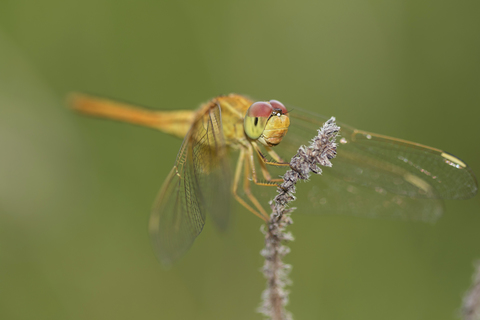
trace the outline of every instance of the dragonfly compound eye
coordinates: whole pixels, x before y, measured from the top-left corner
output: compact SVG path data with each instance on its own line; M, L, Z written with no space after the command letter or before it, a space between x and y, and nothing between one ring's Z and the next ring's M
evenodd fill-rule
M246 134L249 138L254 140L259 138L262 134L264 130L268 120L275 108L268 102L255 102L248 109L244 119L244 129Z
M281 114L287 114L288 112L285 106L280 102L276 100L270 100L269 102L273 108L277 110L281 110Z

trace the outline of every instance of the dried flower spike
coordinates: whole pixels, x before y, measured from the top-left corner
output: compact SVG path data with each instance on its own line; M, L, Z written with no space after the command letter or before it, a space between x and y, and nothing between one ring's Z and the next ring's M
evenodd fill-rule
M476 269L475 274L473 277L473 282L472 286L464 298L463 301L462 311L463 319L468 320L480 320L480 260L476 264Z
M313 139L308 147L302 146L298 149L297 154L291 159L290 164L291 169L283 175L283 182L277 189L278 194L270 204L272 211L269 222L261 227L265 237L265 247L260 254L266 259L262 270L267 282L266 288L262 294L262 303L258 311L269 319L278 320L293 319L291 314L285 308L288 302L289 291L284 288L292 283L288 276L292 267L281 260L291 250L284 244L294 240L292 234L285 231L286 227L292 223L290 214L295 208L287 208L288 204L295 200L295 186L298 180L308 180L311 173L322 174L322 169L318 165L332 167L330 160L336 156L336 138L340 129L335 122L335 118L331 117L318 131L318 135Z

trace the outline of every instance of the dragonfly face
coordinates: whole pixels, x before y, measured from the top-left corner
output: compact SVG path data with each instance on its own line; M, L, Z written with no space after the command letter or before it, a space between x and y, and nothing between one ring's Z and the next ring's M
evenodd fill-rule
M279 144L284 136L287 134L290 122L287 110L283 104L275 100L271 100L267 102L262 101L253 103L248 109L244 119L244 129L246 134L250 139L259 141L263 145L269 147L275 146Z

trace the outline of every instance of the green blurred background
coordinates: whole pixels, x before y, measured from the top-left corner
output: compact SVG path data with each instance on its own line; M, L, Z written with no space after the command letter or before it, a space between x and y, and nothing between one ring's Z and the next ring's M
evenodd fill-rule
M220 235L209 223L188 254L170 270L164 270L153 255L146 226L152 201L174 161L181 141L151 130L113 122L84 118L65 108L64 95L73 90L95 93L157 108L192 109L217 94L237 92L261 99L276 99L329 116L357 127L438 147L460 156L480 175L480 2L476 1L238 1L215 1L1 0L0 11L0 319L262 319L255 311L265 284L259 269L263 263L259 253L263 245L259 220L238 205L233 208L235 219L228 233ZM462 297L470 284L474 261L480 258L480 205L478 197L465 201L446 201L444 214L436 224L355 218L344 216L295 215L291 230L297 238L286 261L293 265L290 309L297 319L457 319Z

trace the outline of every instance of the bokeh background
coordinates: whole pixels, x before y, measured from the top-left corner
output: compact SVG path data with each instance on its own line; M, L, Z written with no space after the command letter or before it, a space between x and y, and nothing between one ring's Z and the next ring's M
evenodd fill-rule
M169 271L162 268L153 254L147 230L150 207L175 158L181 141L145 128L82 117L65 108L64 97L70 91L91 92L156 108L192 109L215 95L232 92L248 94L259 99L275 99L329 116L356 127L434 146L460 156L480 175L480 1L377 1L373 0L301 1L223 1L1 0L0 5L0 319L262 319L256 312L265 283L259 270L263 262L259 254L263 244L259 220L235 203L234 222L226 234L219 234L209 222L187 255ZM293 265L290 309L297 319L457 319L462 297L470 284L474 261L480 258L480 204L478 196L468 201L446 201L444 216L435 224L347 217L295 214L291 231L297 236L287 261Z

